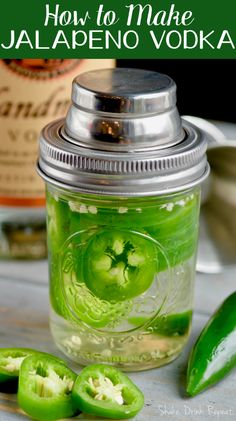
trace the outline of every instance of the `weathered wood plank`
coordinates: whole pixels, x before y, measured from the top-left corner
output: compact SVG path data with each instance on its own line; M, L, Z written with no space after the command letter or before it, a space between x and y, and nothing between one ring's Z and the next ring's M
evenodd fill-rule
M40 260L38 261L0 261L0 278L11 279L22 280L26 280L33 283L46 283L47 285L48 279L48 271L47 264L46 260Z

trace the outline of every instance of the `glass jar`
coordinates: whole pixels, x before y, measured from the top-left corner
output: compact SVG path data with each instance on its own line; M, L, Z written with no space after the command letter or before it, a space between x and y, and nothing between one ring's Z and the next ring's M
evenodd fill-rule
M46 127L42 133L40 144L39 172L47 182L47 225L50 275L51 329L56 344L70 358L82 364L97 362L113 364L125 370L141 370L160 366L169 362L178 356L189 336L192 314L193 289L197 243L200 195L200 182L209 174L205 155L206 145L201 133L187 122L182 125L175 106L175 85L170 78L156 73L130 70L117 69L98 73L91 72L81 76L74 81L72 98L74 102L68 113L66 121L58 121ZM126 89L128 76L137 77L144 92L140 102L140 90L136 81L132 89L132 102L129 85L129 95L124 93L124 86L118 88L117 81L125 82ZM106 94L98 93L94 104L94 85L99 81ZM118 101L120 113L117 117L118 110L111 85L117 90L116 100L123 93ZM147 127L149 122L148 135L140 137L140 127ZM164 130L163 114L169 114L166 127L170 131ZM159 121L150 128L150 118ZM150 103L150 89L154 99ZM91 108L97 110L92 117ZM160 128L160 113L163 121ZM140 116L137 122L137 108Z
M158 366L170 361L178 355L186 342L191 327L193 287L198 229L199 197L199 187L178 194L144 198L109 198L71 193L47 184L48 237L50 268L51 329L55 340L60 349L70 357L83 364L94 362L114 363L125 369L136 370Z

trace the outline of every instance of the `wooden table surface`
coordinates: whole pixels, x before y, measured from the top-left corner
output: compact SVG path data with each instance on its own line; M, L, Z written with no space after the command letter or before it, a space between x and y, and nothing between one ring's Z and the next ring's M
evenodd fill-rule
M232 268L221 275L197 275L195 295L195 309L193 327L191 337L182 355L174 362L165 367L144 372L130 374L130 376L143 391L145 396L145 408L136 416L135 421L155 421L161 419L166 421L213 420L236 420L236 372L231 373L226 379L216 386L194 398L190 399L184 396L185 369L189 350L209 316L228 294L235 290L236 280L236 268ZM62 356L53 343L48 326L48 296L47 261L35 262L0 262L0 347L13 347L17 346L32 347ZM0 421L22 421L28 419L18 407L15 395L0 394ZM83 420L95 419L81 415L76 419ZM80 367L70 366L78 371Z

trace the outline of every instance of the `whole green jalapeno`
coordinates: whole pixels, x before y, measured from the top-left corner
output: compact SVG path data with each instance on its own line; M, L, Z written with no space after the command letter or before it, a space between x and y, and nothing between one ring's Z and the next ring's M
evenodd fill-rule
M236 365L236 292L233 292L222 304L210 319L200 335L190 354L187 373L187 393L192 396L196 395L203 390L216 383L231 371Z

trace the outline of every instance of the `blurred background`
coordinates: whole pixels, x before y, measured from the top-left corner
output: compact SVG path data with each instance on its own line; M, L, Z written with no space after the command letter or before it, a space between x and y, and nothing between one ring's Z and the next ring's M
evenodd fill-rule
M181 115L194 115L207 119L225 121L236 123L236 109L235 105L236 91L236 60L189 60L171 59L165 60L159 59L153 60L118 60L117 65L122 67L143 68L165 73L173 78L177 84L178 108Z

